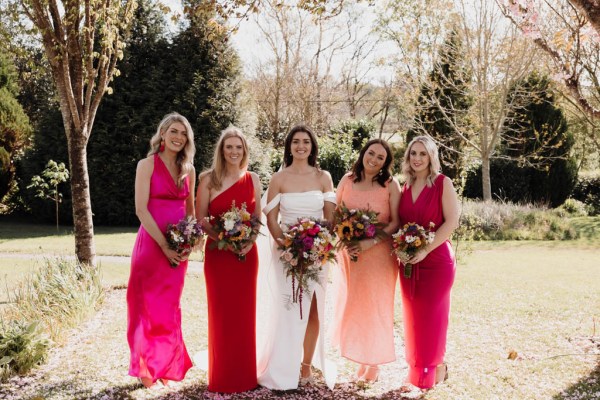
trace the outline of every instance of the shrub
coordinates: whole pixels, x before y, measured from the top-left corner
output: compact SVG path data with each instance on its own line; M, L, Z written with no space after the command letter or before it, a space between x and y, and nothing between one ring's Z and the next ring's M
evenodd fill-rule
M463 202L463 210L460 221L460 227L454 232L455 238L470 240L564 240L575 239L579 237L579 233L571 224L569 220L559 215L556 211L539 208L528 205L516 205L511 203L489 202L491 203L476 202L467 200Z
M99 268L85 265L72 261L58 259L45 261L44 265L14 289L11 299L13 304L3 312L3 322L0 328L0 379L6 379L12 375L25 373L45 359L50 342L47 337L58 342L63 331L80 323L97 309L104 295L100 280Z
M41 321L49 332L53 340L57 340L60 332L64 327L69 328L75 326L91 314L102 300L104 294L100 278L99 268L63 259L46 260L43 266L35 271L30 278L21 283L14 291L14 303L13 314L19 319L29 321Z
M580 175L571 195L571 198L582 202L586 205L586 210L589 215L600 215L600 173L585 175Z
M0 381L5 381L14 374L25 374L34 367L45 361L50 342L38 323L34 322L28 323L24 321L13 320L0 323Z
M345 173L349 171L358 156L358 152L352 149L352 138L348 135L336 134L334 135L320 138L319 143L319 150L318 161L320 168L327 170L331 174L334 185L337 185Z
M574 216L587 216L588 214L585 203L575 199L569 198L558 208L556 210L559 216L567 216L565 215Z

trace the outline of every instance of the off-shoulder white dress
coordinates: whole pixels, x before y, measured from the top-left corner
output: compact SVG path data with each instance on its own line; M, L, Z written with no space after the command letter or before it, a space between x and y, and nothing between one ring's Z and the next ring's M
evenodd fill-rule
M309 283L309 291L302 296L303 319L300 318L299 303L292 303L292 279L286 277L284 267L279 261L279 251L275 242L271 241L272 256L269 265L263 265L262 258L260 268L268 268L266 288L261 288L268 293L261 293L270 303L269 311L270 318L258 356L258 384L271 389L282 390L296 389L298 387L303 350L303 344L313 292L317 300L320 327L319 336L312 365L322 370L327 386L333 388L337 373L335 364L325 359L325 298L329 269L329 265L324 265L319 282L314 281ZM324 193L316 190L307 192L278 194L263 210L266 215L279 204L280 221L282 225L296 223L299 217L323 218L324 201L335 203L335 194L331 192Z

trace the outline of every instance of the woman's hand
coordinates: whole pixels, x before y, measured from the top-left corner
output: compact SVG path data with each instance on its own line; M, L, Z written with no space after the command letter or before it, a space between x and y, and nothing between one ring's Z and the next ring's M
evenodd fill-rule
M161 246L161 251L162 249L163 253L172 265L174 264L176 265L178 264L185 259L187 259L187 255L185 255L185 256L170 248L169 248L167 244Z
M246 243L239 252L238 254L242 255L246 255L252 248L254 243L254 241L253 241Z
M417 252L414 256L409 259L407 263L412 264L416 264L422 261L429 253L429 251L427 247L425 247Z
M192 252L201 252L205 244L206 238L206 236L202 235L196 245L192 248Z

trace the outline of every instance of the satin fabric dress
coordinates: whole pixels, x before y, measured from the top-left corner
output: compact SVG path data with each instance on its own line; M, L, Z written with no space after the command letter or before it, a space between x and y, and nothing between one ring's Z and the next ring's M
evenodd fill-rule
M204 272L206 282L208 315L208 390L216 392L241 392L253 389L257 386L256 359L256 290L258 266L258 257L256 245L246 254L246 261L240 261L237 254L227 250L220 250L210 245L214 242L208 238L205 249ZM246 173L242 178L211 201L208 208L209 215L217 218L223 213L229 211L234 201L238 208L244 203L248 212L253 213L256 207L254 186L250 172Z
M142 378L163 379L178 381L182 380L192 364L182 337L180 303L188 262L183 260L176 268L171 267L169 261L153 238L141 226L137 235L131 259L131 271L127 290L128 320L127 336L130 349L130 362L129 375ZM165 232L169 223L175 224L186 215L186 200L190 193L188 177L180 189L176 185L163 161L155 153L153 171L151 177L148 209L161 231Z
M332 341L335 346L339 346L342 356L355 362L367 365L377 365L395 361L394 332L394 300L398 266L395 258L391 253L389 242L382 242L359 254L357 261L351 261L345 249L337 252L338 266L334 270L334 286L336 294L335 314L335 327ZM388 188L377 184L373 190L365 191L355 190L351 179L344 179L336 191L338 204L344 203L349 209L368 209L379 212L378 221L387 224L390 220L390 201Z
M411 278L405 278L402 273L404 265L400 265L400 277L402 296L406 360L409 366L408 382L421 388L429 388L434 386L436 377L436 366L442 363L444 359L450 306L450 294L455 275L455 261L454 252L448 239L432 251L420 263L414 264ZM399 214L401 226L412 221L426 228L431 221L435 223L434 230L444 223L442 204L443 182L445 176L439 174L431 187L425 186L413 204L411 187L405 184L402 190L402 195L399 207Z
M285 275L284 267L279 261L280 251L274 241L271 241L273 258L271 264L260 267L268 268L265 287L267 300L270 304L270 319L259 357L258 372L258 381L261 386L277 390L289 390L298 388L303 351L303 345L313 293L316 297L319 320L319 334L312 365L322 370L328 388L333 388L337 372L335 364L325 359L325 298L330 264L324 265L319 281L309 281L309 288L302 299L303 319L300 318L299 303L292 303L292 280ZM297 222L299 217L323 218L324 201L335 202L335 194L331 192L324 193L316 190L305 192L277 194L263 210L265 216L279 203L282 228L286 229L284 224L292 224Z

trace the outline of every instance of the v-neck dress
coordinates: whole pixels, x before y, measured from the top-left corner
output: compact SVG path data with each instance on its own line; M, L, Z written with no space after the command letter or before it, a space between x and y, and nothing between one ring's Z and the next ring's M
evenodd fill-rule
M230 393L247 391L257 387L256 344L256 291L258 268L258 252L255 244L247 254L245 261L240 261L235 253L227 250L219 250L211 244L212 240L208 238L205 249L204 272L206 283L208 314L208 387L209 391ZM212 200L209 204L208 211L210 216L217 218L222 214L230 210L233 201L238 207L245 203L248 212L253 213L256 207L255 192L251 174L247 172L243 177Z
M450 294L455 275L455 257L449 239L431 251L420 263L415 264L410 278L405 278L403 274L399 274L401 283L406 360L409 366L408 381L419 388L431 388L435 383L436 366L442 363L444 359L450 306ZM412 221L426 228L432 221L435 225L434 231L444 223L442 202L445 175L439 174L431 187L425 186L415 201L413 202L411 186L404 184L399 209L399 215L401 226Z
M180 302L188 261L181 262L176 268L172 268L157 242L140 226L132 253L130 276L127 291L128 319L127 337L130 349L130 362L129 375L142 378L163 379L181 381L192 364L182 337ZM176 223L186 215L186 200L190 194L189 181L187 176L180 188L176 185L166 166L157 154L155 154L153 171L151 176L148 209L161 231L165 233L168 223Z

